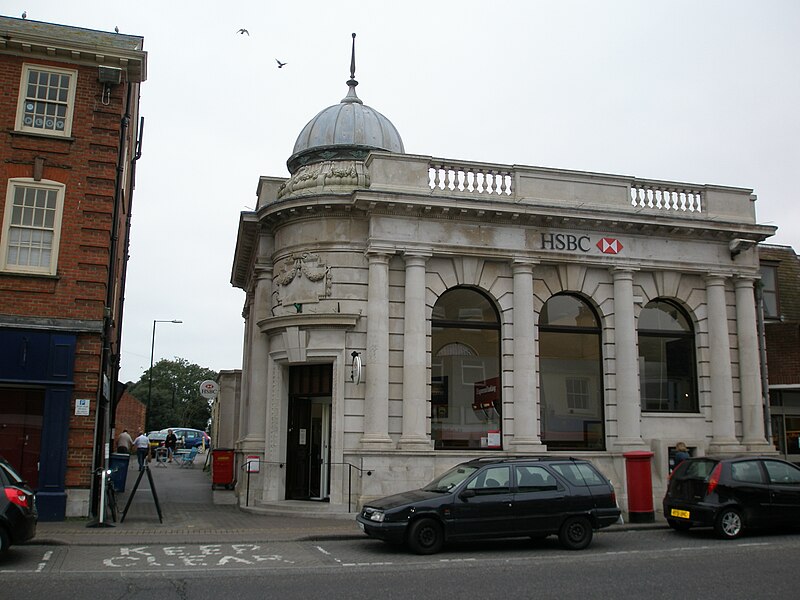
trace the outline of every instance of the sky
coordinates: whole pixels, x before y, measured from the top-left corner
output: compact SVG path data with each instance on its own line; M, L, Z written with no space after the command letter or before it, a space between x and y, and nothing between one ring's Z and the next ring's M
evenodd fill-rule
M149 366L154 320L182 320L182 324L157 323L153 360L180 358L217 371L242 368L244 292L229 284L240 212L254 209L259 176L288 177L286 161L303 126L324 108L338 103L347 93L352 33L356 33L356 73L358 97L393 121L408 153L479 162L539 166L699 184L713 184L754 189L758 223L780 228L770 242L800 249L800 198L793 186L800 164L800 3L795 0L539 0L358 2L350 0L269 1L145 0L118 2L86 0L0 0L0 13L35 20L144 36L149 74L141 89L141 115L145 117L143 155L137 166L123 332L120 381L136 381Z

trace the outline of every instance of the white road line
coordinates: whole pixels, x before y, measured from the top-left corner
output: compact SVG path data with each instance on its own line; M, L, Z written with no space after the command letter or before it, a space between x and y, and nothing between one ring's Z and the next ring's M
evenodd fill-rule
M315 548L324 554L330 556L330 553L325 550L321 547L319 546L315 546Z
M38 565L36 572L41 572L46 567L47 563L50 559L52 557L53 551L48 551L44 553L42 560Z
M465 559L440 559L439 562L445 562L449 563L460 562L473 562L477 560L478 559L472 558L469 558Z

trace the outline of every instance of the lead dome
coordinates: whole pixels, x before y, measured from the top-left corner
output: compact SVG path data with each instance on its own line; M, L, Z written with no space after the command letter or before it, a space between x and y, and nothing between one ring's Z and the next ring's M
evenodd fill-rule
M358 84L354 77L355 73L354 34L353 35L353 49L347 95L338 104L325 108L307 123L300 133L294 146L293 153L287 162L290 173L294 174L302 166L313 163L340 158L349 159L364 159L371 149L399 153L404 153L404 146L399 133L391 121L378 111L364 104L357 95L355 89Z

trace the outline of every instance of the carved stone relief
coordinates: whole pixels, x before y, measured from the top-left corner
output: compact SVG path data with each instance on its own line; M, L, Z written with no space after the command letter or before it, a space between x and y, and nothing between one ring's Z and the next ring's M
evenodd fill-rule
M283 261L279 269L275 282L280 304L284 306L317 303L330 295L330 270L325 264L321 262L319 256L311 253L304 253L299 255L295 254Z

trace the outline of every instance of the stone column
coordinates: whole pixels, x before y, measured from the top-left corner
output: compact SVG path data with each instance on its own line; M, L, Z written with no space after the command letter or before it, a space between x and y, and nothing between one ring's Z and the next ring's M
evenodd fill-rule
M402 432L399 445L400 449L413 449L428 450L432 448L430 437L426 433L426 423L429 407L426 396L428 375L427 370L426 334L426 262L430 253L405 253L405 293L403 355L403 399Z
M360 442L364 448L387 449L394 447L388 432L389 359L389 303L388 298L389 286L388 279L390 252L371 250L368 253L369 265L369 273L367 307L367 346L364 364L365 382L364 417L364 432Z
M617 425L617 436L616 445L622 447L641 446L643 442L640 428L641 400L639 391L638 348L634 316L633 285L633 270L615 268L610 270L613 278L614 300L614 337Z
M540 407L535 365L535 339L536 317L534 309L533 282L534 261L516 260L512 263L513 283L513 390L512 394L514 423L514 436L511 444L515 452L541 452L545 449L541 442L539 412Z
M760 359L758 345L755 296L753 278L739 277L735 279L737 332L739 355L740 394L743 426L743 443L751 448L757 445L763 452L767 449L760 375Z
M242 315L244 322L241 393L238 406L238 422L237 449L241 449L241 443L248 433L248 413L250 401L249 394L250 363L251 349L251 335L252 307L253 295L252 291L248 291L244 305Z
M712 447L716 452L737 451L741 449L735 435L735 426L729 334L725 293L725 276L709 273L706 277L710 374L710 389L712 420Z
M249 337L251 348L249 367L247 433L245 438L249 450L263 452L266 433L266 406L269 401L276 401L268 397L268 391L270 387L268 379L269 343L268 337L260 331L259 323L271 315L271 306L273 269L272 262L265 259L261 249L254 270L255 281L253 301L249 323ZM268 246L268 240L260 241Z

